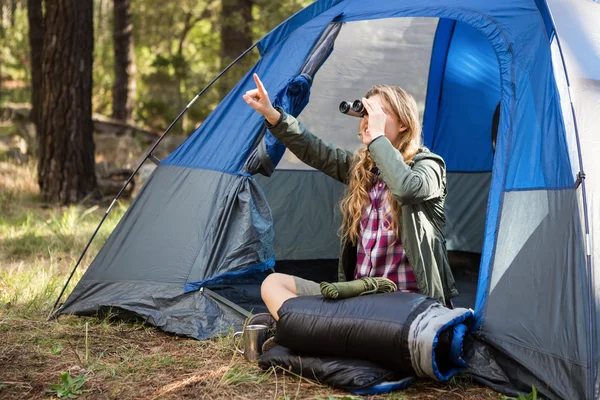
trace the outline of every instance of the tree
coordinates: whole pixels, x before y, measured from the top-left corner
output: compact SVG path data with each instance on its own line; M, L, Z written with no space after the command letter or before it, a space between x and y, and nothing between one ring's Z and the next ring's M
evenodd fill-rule
M93 15L93 0L53 0L45 3L44 27L45 31L42 67L42 119L40 124L38 177L42 201L65 204L79 201L89 195L96 197L98 193L95 173L92 112Z
M30 117L31 122L34 124L38 133L40 132L40 116L42 76L42 57L44 38L43 18L42 7L42 0L28 0L28 10L29 33L31 69L31 101L32 107Z
M134 46L133 39L133 28L130 7L130 0L114 0L114 28L113 32L114 48L114 69L115 77L113 89L113 97L112 114L113 118L127 121L132 119L136 92L136 82L135 75L136 71Z
M221 17L221 64L223 69L227 66L248 48L252 45L252 0L222 0ZM239 68L233 68L222 78L220 87L224 96L235 84L243 75L251 64L250 60L247 58L240 63Z

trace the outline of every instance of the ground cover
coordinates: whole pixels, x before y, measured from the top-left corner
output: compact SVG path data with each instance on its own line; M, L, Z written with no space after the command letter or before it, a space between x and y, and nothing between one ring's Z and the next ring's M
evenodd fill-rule
M109 317L99 318L62 317L57 321L47 321L47 317L60 290L81 252L106 209L104 205L78 205L67 207L47 207L38 202L34 163L0 158L0 399L78 398L85 399L178 399L183 398L206 399L360 399L345 393L277 370L263 371L236 354L231 343L231 335L209 341L198 341L167 334L152 327L113 320ZM461 376L444 385L425 380L420 381L405 391L371 398L376 399L500 399L499 395L470 381L468 377ZM68 287L68 295L127 208L127 202L114 208Z

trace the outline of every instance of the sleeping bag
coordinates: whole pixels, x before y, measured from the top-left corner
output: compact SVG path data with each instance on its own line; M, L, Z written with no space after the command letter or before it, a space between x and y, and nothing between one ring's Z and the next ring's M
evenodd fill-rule
M319 296L302 296L287 300L280 308L275 340L280 345L300 354L315 356L330 356L371 361L391 371L398 377L419 376L445 381L467 366L461 358L463 338L472 317L471 310L460 308L451 310L441 305L438 301L419 294L396 292L355 297L343 300L329 300Z
M333 356L314 356L295 353L291 350L282 346L274 346L259 357L258 365L265 370L273 366L279 366L293 373L315 381L326 383L332 387L349 391L358 394L375 394L379 392L402 389L411 384L417 378L411 377L398 377L392 371L388 370L373 362Z

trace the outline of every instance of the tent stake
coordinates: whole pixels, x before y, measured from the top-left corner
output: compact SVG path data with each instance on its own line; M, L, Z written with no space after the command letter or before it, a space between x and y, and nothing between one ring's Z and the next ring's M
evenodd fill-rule
M257 41L234 60L224 69L203 89L199 92L179 114L162 134L147 153L143 159L125 183L111 203L93 234L89 240L77 262L70 274L50 312L48 319L53 319L57 317L57 307L69 283L98 232L115 203L117 202L133 178L147 159L153 157L152 153L160 143L165 136L170 132L173 127L187 111L196 100L201 96L225 73L242 58L254 48L258 43Z

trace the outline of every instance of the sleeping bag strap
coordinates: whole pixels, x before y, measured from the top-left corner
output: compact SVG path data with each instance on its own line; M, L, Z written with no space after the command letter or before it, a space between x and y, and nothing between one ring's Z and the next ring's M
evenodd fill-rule
M246 318L249 318L252 314L248 311L224 297L209 289L204 287L200 288L200 293L204 293L214 300L223 304L229 307L242 315Z

